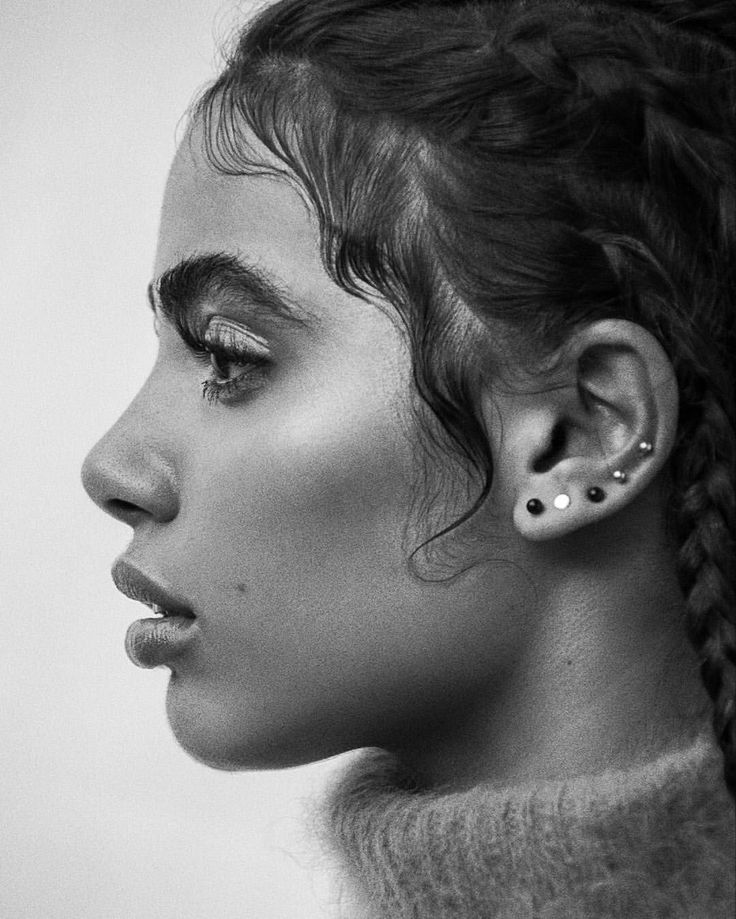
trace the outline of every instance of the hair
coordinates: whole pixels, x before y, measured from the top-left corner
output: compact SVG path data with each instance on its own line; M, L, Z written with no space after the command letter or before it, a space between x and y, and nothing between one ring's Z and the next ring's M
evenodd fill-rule
M531 367L556 351L575 328L602 318L620 317L638 323L654 334L669 355L678 380L681 402L678 437L669 464L671 529L676 541L678 576L685 599L687 633L698 654L730 793L736 797L736 624L734 562L736 441L733 360L736 335L736 3L725 0L282 0L264 9L240 34L221 75L199 99L193 115L203 118L208 157L227 175L277 171L296 183L318 219L323 262L334 283L358 297L375 291L394 306L408 331L416 389L439 423L441 446L450 446L478 479L477 498L446 532L475 513L489 493L494 468L478 405L480 386L508 362ZM253 132L279 164L270 166L254 155L243 128Z

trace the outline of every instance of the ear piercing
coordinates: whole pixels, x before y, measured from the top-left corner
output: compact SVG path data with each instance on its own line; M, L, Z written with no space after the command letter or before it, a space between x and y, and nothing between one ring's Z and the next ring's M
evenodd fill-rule
M526 503L526 508L529 513L534 516L540 516L546 509L544 504L539 498L532 498ZM571 500L569 495L562 493L556 496L553 502L554 507L558 509L563 510L570 506Z
M643 457L652 453L654 448L652 442L645 440L639 442L637 449L639 456ZM613 478L620 484L626 484L628 477L626 472L620 469L615 469L612 474Z
M531 498L526 505L527 511L534 516L540 516L546 509L544 504L539 498ZM601 488L597 486L591 486L586 493L586 497L593 503L600 503L605 499L606 495L605 491ZM572 501L571 496L565 493L560 493L554 498L553 505L557 510L565 510L571 505Z
M586 496L589 501L595 504L603 502L607 496L604 489L598 486L592 486L586 490ZM527 511L534 516L540 516L546 509L544 504L539 498L531 498L526 505ZM553 499L553 506L559 510L565 510L571 505L572 500L569 494L561 493ZM643 440L638 443L637 449L640 456L646 456L652 453L654 448L650 441ZM623 469L615 469L612 473L612 478L621 485L625 484L628 480L628 474Z
M526 503L526 508L529 513L534 516L540 516L546 509L544 504L539 498L532 498ZM586 495L589 500L594 503L600 503L605 499L606 495L605 491L596 485L587 490ZM571 506L572 501L571 496L565 493L560 493L553 499L553 506L559 510L564 510Z

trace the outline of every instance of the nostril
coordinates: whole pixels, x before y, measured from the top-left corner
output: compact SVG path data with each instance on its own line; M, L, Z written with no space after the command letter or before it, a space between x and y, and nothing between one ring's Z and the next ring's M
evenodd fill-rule
M122 521L127 522L138 516L142 513L142 509L134 503L119 499L108 499L104 505L104 509L112 516Z
M133 503L118 499L109 499L106 503L108 508L113 512L118 512L127 513L139 509Z

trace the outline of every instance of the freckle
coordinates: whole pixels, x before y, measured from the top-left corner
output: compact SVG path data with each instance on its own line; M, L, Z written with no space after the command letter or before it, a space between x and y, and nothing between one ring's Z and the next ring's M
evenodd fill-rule
M566 663L568 666L572 665L572 660L567 658Z
M236 584L236 588L238 592L242 593L246 593L247 588L245 583L240 582Z

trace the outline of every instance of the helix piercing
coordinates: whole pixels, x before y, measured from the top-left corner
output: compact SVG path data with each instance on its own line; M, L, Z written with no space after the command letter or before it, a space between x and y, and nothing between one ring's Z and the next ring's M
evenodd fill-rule
M564 493L561 493L556 496L553 502L554 507L558 509L563 510L569 507L571 503L571 499L570 496Z
M639 455L643 457L652 453L654 449L652 442L645 440L641 440L637 447ZM626 472L617 468L612 474L613 478L621 484L626 484L628 477Z
M605 491L601 488L597 486L593 486L587 490L587 497L591 502L596 503L600 503L605 499L606 495Z
M527 511L533 516L537 516L543 513L545 509L543 502L537 498L532 498L527 502L526 507Z

